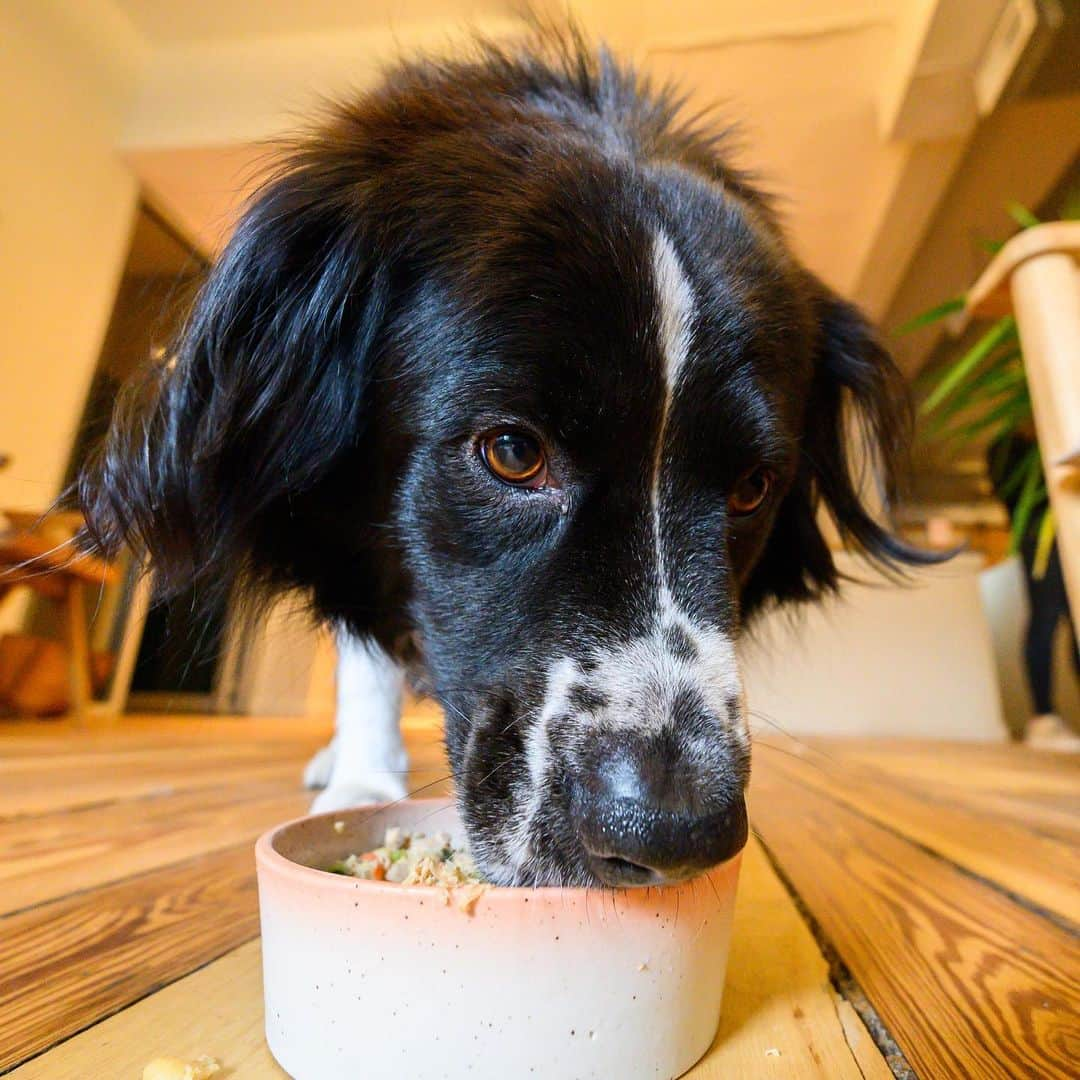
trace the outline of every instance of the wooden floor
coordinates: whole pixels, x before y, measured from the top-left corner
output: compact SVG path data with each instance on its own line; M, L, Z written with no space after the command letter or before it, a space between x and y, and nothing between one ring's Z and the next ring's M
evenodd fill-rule
M721 1028L711 1052L690 1075L702 1080L754 1077L877 1078L1075 1077L1080 1056L1080 950L1074 920L1080 912L1080 761L1008 747L868 741L774 739L757 744L750 804L755 832L744 861ZM92 732L49 723L0 725L0 1070L23 1080L139 1077L144 1062L160 1054L219 1056L230 1080L283 1077L263 1045L252 840L265 828L304 811L309 799L297 786L303 762L327 736L327 726L312 721L143 717ZM419 711L405 721L417 786L446 787L436 715Z

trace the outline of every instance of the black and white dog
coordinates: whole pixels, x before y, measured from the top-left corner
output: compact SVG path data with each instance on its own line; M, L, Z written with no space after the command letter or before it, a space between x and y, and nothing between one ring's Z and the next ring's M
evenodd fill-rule
M311 780L329 784L323 807L402 791L384 778L405 765L396 725L404 667L445 706L446 741L462 817L481 868L496 883L644 884L680 879L726 858L743 844L750 743L734 644L747 619L769 603L809 600L836 586L837 573L817 518L822 503L848 542L885 564L922 561L866 511L848 465L846 399L877 441L885 490L906 430L903 382L863 318L792 258L767 199L725 158L719 138L679 122L676 100L567 34L510 49L480 44L468 59L404 65L298 142L249 206L198 299L172 360L122 400L104 452L82 480L82 498L97 542L146 549L164 586L209 585L240 573L253 589L306 588L318 613L348 631L341 665L345 706L335 744L311 765Z

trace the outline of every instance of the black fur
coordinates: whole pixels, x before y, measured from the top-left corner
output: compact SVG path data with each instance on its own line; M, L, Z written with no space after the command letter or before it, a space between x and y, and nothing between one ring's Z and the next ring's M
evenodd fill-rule
M665 451L664 528L676 600L690 617L727 634L768 603L813 599L836 586L837 572L816 520L822 502L849 543L886 566L923 561L864 510L845 450L844 403L859 409L877 445L887 492L907 433L907 405L900 376L861 316L814 279L789 255L767 200L725 160L720 140L677 121L678 99L568 37L508 51L484 44L467 60L402 66L377 90L342 106L292 148L249 206L200 296L171 360L121 401L106 447L80 483L92 537L107 550L123 542L149 553L164 591L197 583L204 591L237 574L256 592L297 586L310 592L316 611L399 654L414 641L434 692L448 708L448 748L471 833L493 867L505 854L494 837L520 809L526 735L541 706L550 659L567 651L587 673L599 646L645 633L656 576L642 510L660 398L650 242L657 229L669 236L695 292L691 360ZM528 427L544 442L559 486L536 492L499 487L474 452L477 433L508 424ZM533 832L535 880L595 880L575 849L559 775L552 778L552 810ZM745 470L764 463L775 477L769 503L746 520L728 515L727 492ZM720 738L716 768L729 802L745 782L744 750ZM581 686L576 701L605 700ZM678 654L692 660L696 646L684 640Z

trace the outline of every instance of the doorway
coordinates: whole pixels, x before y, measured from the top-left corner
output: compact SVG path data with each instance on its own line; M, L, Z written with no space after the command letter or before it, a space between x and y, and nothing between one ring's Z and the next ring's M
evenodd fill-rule
M128 639L129 663L118 663L116 677L126 685L112 687L109 696L140 710L220 711L225 705L225 653L229 612L227 598L204 605L189 591L148 607L138 589L139 569L126 557L123 583L100 598L92 634L101 646L122 657ZM130 247L108 327L68 465L66 481L70 485L106 432L121 385L166 354L208 269L209 262L152 207L144 202L138 209Z

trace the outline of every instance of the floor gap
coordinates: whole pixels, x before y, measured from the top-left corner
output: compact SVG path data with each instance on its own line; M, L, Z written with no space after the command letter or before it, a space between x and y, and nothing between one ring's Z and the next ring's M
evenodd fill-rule
M787 892L800 915L808 927L828 965L830 983L837 994L849 1003L856 1012L896 1080L919 1080L905 1056L818 921L804 902L761 834L755 830L755 835L768 862ZM853 1052L853 1060L858 1061Z

